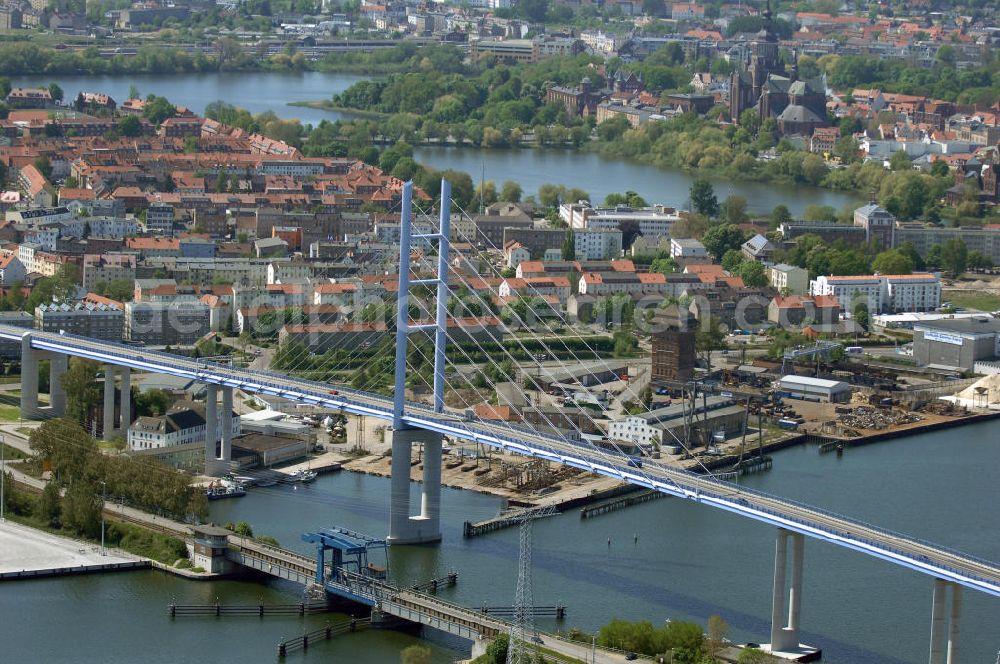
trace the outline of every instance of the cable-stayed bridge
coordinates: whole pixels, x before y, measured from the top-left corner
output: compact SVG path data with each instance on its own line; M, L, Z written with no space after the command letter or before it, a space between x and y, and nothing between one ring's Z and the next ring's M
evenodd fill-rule
M771 645L773 651L792 652L799 650L804 537L832 543L934 577L930 663L957 662L962 587L1000 597L1000 564L814 507L645 459L641 465L592 445L580 437L560 435L522 425L481 420L445 406L444 396L448 381L446 350L454 340L448 324L449 266L448 206L443 204L439 231L412 238L437 242L438 272L433 278L411 279L411 189L404 189L396 326L395 397L266 371L253 371L111 342L0 325L0 339L21 343L22 371L21 409L24 416L60 415L66 404L58 379L70 356L98 361L106 366L104 402L105 431L114 431L114 371L121 371L123 396L129 394L130 370L177 376L207 385L207 422L221 418L220 435L211 426L206 440L206 472L217 472L229 462L233 391L279 397L291 401L392 422L392 466L389 541L396 543L434 542L440 539L440 485L442 436L552 461L723 510L777 527ZM405 401L408 333L421 330L435 335L433 405ZM408 291L415 285L438 288L435 322L415 324L410 319ZM424 443L424 478L419 515L411 516L409 485L412 444ZM52 393L48 410L38 406L37 366L40 359L50 359ZM122 427L127 428L130 417L124 396L121 405ZM442 201L451 198L446 182L442 185ZM222 413L215 412L219 391L222 397ZM946 595L950 589L951 605L946 617Z

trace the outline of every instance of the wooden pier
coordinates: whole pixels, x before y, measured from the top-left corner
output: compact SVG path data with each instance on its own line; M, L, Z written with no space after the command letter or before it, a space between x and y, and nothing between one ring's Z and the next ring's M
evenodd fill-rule
M582 508L580 511L580 519L586 519L591 518L631 506L659 499L667 496L667 494L657 491L643 491L638 493L621 497L611 501L589 507Z
M301 636L279 642L277 652L279 658L284 658L288 653L298 649L307 650L311 643L330 639L336 636L357 631L370 626L370 618L353 619L332 625L327 625L322 628L305 633Z
M530 608L531 615L536 618L553 618L557 620L561 620L565 619L566 611L566 606L535 606ZM510 618L514 617L516 608L512 606L497 606L493 607L483 606L478 609L479 612L488 615Z
M450 572L444 577L433 579L411 586L412 590L434 594L442 587L448 587L456 585L458 576L457 572Z
M263 617L269 615L296 615L301 616L328 611L325 601L307 603L266 605L262 603L254 605L225 605L221 603L201 605L185 605L169 604L168 613L171 618L189 616L252 616Z

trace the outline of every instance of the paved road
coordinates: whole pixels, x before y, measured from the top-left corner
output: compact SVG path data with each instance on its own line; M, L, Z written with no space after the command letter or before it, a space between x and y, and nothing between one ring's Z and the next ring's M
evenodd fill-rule
M82 567L92 565L102 565L137 561L139 557L114 550L106 550L103 556L100 546L52 534L13 522L8 520L0 523L0 573Z

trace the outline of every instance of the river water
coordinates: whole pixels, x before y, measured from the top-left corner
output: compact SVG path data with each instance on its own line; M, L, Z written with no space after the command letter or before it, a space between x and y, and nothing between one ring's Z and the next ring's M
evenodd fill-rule
M566 627L594 628L614 617L638 620L690 619L705 623L711 614L724 616L735 639L766 641L769 628L775 530L750 520L669 497L583 522L575 510L535 524L533 558L535 603L567 605ZM145 662L167 662L198 658L213 661L262 661L272 656L276 642L303 629L299 618L168 620L164 607L173 599L182 602L295 601L296 587L279 583L268 586L247 582L199 583L152 573L125 574L7 583L0 590L0 637L6 662L132 662L141 651ZM819 456L814 446L800 446L776 453L773 471L745 480L750 486L814 504L994 560L1000 560L999 495L994 469L1000 466L1000 422L991 422L847 450L843 457ZM889 664L926 661L932 581L928 577L837 547L808 539L805 549L803 624L806 642L823 647L827 662ZM460 583L442 596L471 606L513 603L518 535L512 529L465 541L460 523L493 515L501 504L497 497L445 488L442 495L444 542L434 547L395 547L390 554L390 571L401 584L458 570ZM214 503L212 515L217 523L247 519L257 532L276 536L284 546L310 552L300 533L337 524L372 534L385 534L388 509L388 479L349 473L324 476L311 486L254 490L244 499ZM966 590L962 627L963 662L993 662L1000 645L1000 600ZM346 656L357 662L398 662L395 652L413 641L411 636L374 631L315 646L308 656ZM434 647L439 662L457 654L455 643L440 639ZM313 616L304 621L311 626L325 619Z
M135 84L143 96L154 93L201 114L207 104L220 99L255 113L271 111L284 118L297 118L304 123L315 125L324 119L333 120L344 116L333 111L289 106L286 102L324 100L367 77L358 75L312 72L291 73L269 72L211 73L177 75L13 77L15 86L45 86L54 81L64 90L66 100L73 100L79 91L97 91L109 94L119 103L127 98L130 85ZM685 209L693 176L683 171L657 168L623 160L606 159L594 154L567 150L489 149L422 147L415 150L418 161L442 169L454 169L470 173L477 183L482 174L499 185L508 179L520 183L526 195L535 195L542 184L549 183L579 188L589 193L596 203L612 192L636 191L649 202ZM747 197L750 212L766 214L779 204L786 204L794 215L800 215L809 204L829 205L836 209L864 202L855 194L803 186L730 181L716 178L713 182L719 201L732 194Z

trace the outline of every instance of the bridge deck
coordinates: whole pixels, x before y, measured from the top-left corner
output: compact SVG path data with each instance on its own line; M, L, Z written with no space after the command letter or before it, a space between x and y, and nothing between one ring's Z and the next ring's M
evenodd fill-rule
M996 596L1000 596L1000 565L828 511L656 463L645 463L642 468L629 467L625 458L618 459L583 442L538 432L532 429L477 420L465 422L458 414L436 413L424 404L409 403L404 422L406 426L433 431L457 438L557 462L728 511L838 545ZM334 395L327 384L266 372L219 366L180 356L91 339L34 331L0 325L0 338L17 341L29 333L33 349L71 355L152 372L171 375L305 403L392 421L392 402L386 397L338 386Z

